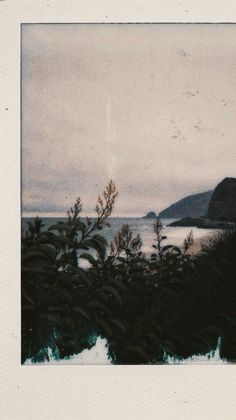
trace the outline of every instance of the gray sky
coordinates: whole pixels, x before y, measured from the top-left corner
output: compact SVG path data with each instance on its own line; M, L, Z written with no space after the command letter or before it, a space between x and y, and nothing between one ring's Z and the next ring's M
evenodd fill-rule
M82 199L85 213L92 215L97 196L111 177L120 191L114 215L143 215L150 210L159 211L186 195L212 189L224 176L236 176L236 40L236 25L164 24L100 25L86 24L35 25L23 25L22 50L22 100L23 104L22 139L22 201L24 213L59 212L65 213L79 195Z

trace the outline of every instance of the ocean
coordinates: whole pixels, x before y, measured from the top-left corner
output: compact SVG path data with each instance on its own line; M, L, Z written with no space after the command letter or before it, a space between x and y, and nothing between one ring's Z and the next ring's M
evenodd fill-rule
M147 255L151 254L153 250L152 245L154 244L155 234L153 231L153 220L139 217L112 217L108 219L110 227L106 227L98 234L103 234L109 244L123 225L127 223L135 234L140 234L142 241L142 251ZM216 230L208 229L202 229L195 227L170 227L168 225L178 219L161 219L163 226L163 235L167 237L163 242L164 245L171 244L180 247L182 247L184 240L188 234L192 231L194 240L197 245L200 243L201 239L216 233ZM41 217L44 225L44 229L48 227L49 225L54 224L58 221L65 221L67 218L53 217ZM31 221L34 219L24 217L22 220L23 227L27 221Z

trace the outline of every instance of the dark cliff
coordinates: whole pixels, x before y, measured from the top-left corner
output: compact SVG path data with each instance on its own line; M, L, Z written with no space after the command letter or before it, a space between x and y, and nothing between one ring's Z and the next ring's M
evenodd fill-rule
M209 191L207 192L201 193L188 196L180 200L161 212L160 211L159 218L173 218L194 217L206 216L208 209L209 204L213 191Z
M236 221L236 178L226 178L221 182L219 183L215 189L209 204L207 215L209 219L215 220Z

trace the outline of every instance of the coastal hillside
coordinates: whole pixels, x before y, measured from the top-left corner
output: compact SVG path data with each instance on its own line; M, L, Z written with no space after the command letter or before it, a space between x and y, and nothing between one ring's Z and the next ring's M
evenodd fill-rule
M207 216L209 219L216 220L235 221L236 217L236 178L229 178L227 177L221 182L217 185L210 201Z
M197 217L204 216L207 214L209 203L213 193L213 191L206 191L208 192L200 193L188 196L178 201L170 206L164 210L160 212L159 217L162 218L174 218L193 217Z

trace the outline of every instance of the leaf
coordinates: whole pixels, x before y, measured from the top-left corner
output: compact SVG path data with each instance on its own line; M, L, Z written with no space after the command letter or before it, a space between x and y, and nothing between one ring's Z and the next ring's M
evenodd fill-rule
M105 244L106 245L107 245L107 241L103 236L96 234L94 236L93 234L93 239L95 239Z
M185 281L175 277L172 277L170 281L172 284L180 285L184 285L185 283Z
M211 269L212 272L218 277L223 280L225 279L225 275L218 267L212 266Z
M107 322L96 316L95 319L98 324L99 325L101 326L105 333L109 337L111 337L113 333L113 331L109 324Z
M123 283L122 280L117 279L119 278L115 278L110 280L110 284L115 286L119 288L121 290L125 292L126 290L127 292L127 289Z
M119 293L118 292L114 287L109 285L106 285L102 287L102 290L104 290L108 292L109 293L114 296L121 306L122 303L122 300Z
M53 241L56 236L53 232L52 232L45 231L40 234L39 242L40 244L45 243L50 243L48 242Z
M92 284L90 280L83 269L79 267L77 268L79 279L80 279L84 281L89 288L90 286L91 288Z
M21 270L22 274L25 273L40 274L44 274L42 275L48 276L48 274L51 274L48 269L45 268L47 267L40 267L42 268L36 267L22 267Z
M106 245L102 242L98 240L93 240L94 244L94 248L96 249L99 254L99 256L103 259L105 258L106 252Z
M103 312L105 312L103 313L109 316L111 316L111 313L109 309L104 305L100 302L93 300L89 302L88 306L89 308L93 308Z
M46 259L48 262L48 255L44 255L46 254L40 251L27 251L27 252L23 258L24 258L28 261L32 260L33 259L40 259L40 258L44 260Z
M32 298L28 295L24 289L22 291L22 300L25 299L30 303L31 307L35 307L35 303Z
M116 259L118 260L116 261L125 262L126 262L126 259L123 257L118 256Z
M138 346L128 346L126 347L126 351L127 351L131 353L133 353L141 357L143 361L148 362L149 362L149 358L148 354L144 351L142 347Z
M83 244L79 247L83 248L88 247L95 249L98 252L100 257L103 259L104 259L106 251L106 248L105 243L99 240L93 238L88 240L87 240L83 242Z
M162 287L161 291L163 292L169 297L177 300L178 299L180 298L181 294L176 292L171 289L166 287Z
M147 333L145 336L155 342L155 343L159 341L158 340L157 336L153 333Z
M55 246L54 246L50 244L41 244L40 248L42 248L40 249L51 257L54 258L56 255L56 250Z
M234 326L236 325L236 319L235 321L234 316L231 316L226 314L220 313L219 316L227 321L228 324Z
M70 244L70 242L68 238L62 235L56 235L54 242L56 244L58 242L62 243L63 245L66 244L68 244L66 245Z
M164 252L168 250L172 250L176 252L180 255L181 255L181 251L178 247L171 245L167 245L163 247L162 250Z
M80 255L79 258L82 258L88 260L91 264L92 265L97 265L97 260L91 255L87 253L84 253Z
M92 240L93 239L86 239L88 240L84 240L81 245L81 249L83 246L87 247L91 247L92 248L94 244Z
M47 308L47 312L65 312L65 310L63 306L60 306L56 305L54 306L50 306Z
M103 301L106 306L107 304L109 299L106 292L105 292L99 288L99 289L96 290L95 294L96 298L102 303Z
M86 226L83 222L79 221L76 223L76 229L80 231L84 234L86 229Z
M57 314L47 314L49 313L45 314L45 313L41 315L40 318L49 323L54 325L61 326L61 319L59 315Z
M69 226L63 222L59 223L52 225L48 228L48 231L55 230L59 230L57 231L63 232L61 231L69 232L71 228L69 227L71 226Z
M74 307L71 309L75 312L81 314L88 322L90 319L90 318L86 311L83 309L79 307Z
M60 297L60 301L62 297L63 298L63 302L65 302L70 304L72 297L73 297L70 291L67 290L67 286L66 288L64 287L60 287L62 288L58 289L58 294Z
M22 310L25 311L35 311L35 306L27 305L23 305L22 303Z
M200 331L199 333L200 337L202 335L207 335L212 334L218 336L218 337L221 336L222 332L221 328L219 327L213 326L215 325L212 325L208 326Z
M109 322L110 322L119 328L122 333L124 334L126 332L126 328L122 322L112 318L109 318Z
M83 244L81 244L79 243L76 248L76 249L80 250L79 249L89 250L90 247Z

